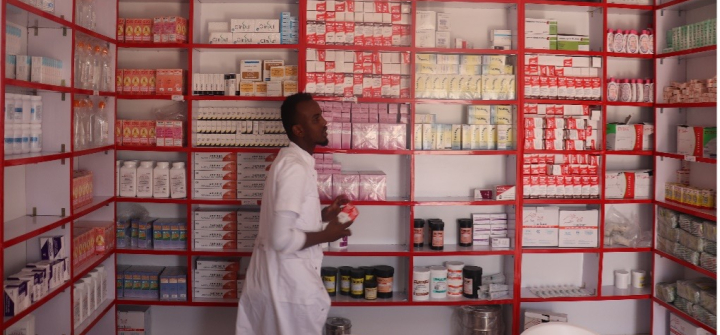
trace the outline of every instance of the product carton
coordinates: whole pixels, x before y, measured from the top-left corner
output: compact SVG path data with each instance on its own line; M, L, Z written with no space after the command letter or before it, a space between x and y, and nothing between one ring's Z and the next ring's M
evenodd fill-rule
M654 126L650 124L623 124L611 123L606 126L606 146L607 150L619 151L632 150L638 151L643 150L653 150L653 140Z
M598 210L561 210L559 216L559 247L569 247L592 248L597 247L598 243L597 229L598 225Z
M220 249L224 250L237 249L237 244L235 239L231 240L225 240L203 239L194 239L194 249Z
M558 227L559 207L524 207L523 212L523 235L522 246L558 246Z
M557 50L557 35L550 35L542 34L534 35L527 34L525 37L525 43L526 47L531 49L552 50Z
M685 320L681 317L673 313L670 313L670 334L677 335L710 335L711 333L707 331L700 327L695 326Z
M143 335L150 334L151 317L150 312L150 306L118 306L117 317L117 321L118 335Z
M220 258L201 257L196 260L196 270L201 270L224 271L238 271L240 268L240 259Z
M525 34L541 34L556 35L558 34L557 30L558 20L541 19L525 18Z
M567 314L549 312L541 311L530 310L526 310L524 316L524 326L523 330L526 330L532 327L543 323L554 322L568 322Z
M606 171L605 178L605 196L609 199L648 199L652 197L652 170L635 170L633 171Z
M716 158L717 136L716 127L694 127L682 125L677 127L677 153L684 155L690 155L699 157Z
M589 44L590 40L588 35L557 35L557 50L580 51L589 51Z

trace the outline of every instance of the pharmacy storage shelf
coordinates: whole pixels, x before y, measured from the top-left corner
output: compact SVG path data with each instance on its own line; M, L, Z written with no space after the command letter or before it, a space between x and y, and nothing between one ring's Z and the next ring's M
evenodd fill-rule
M113 257L115 253L115 249L110 248L105 253L92 256L76 266L73 270L72 281L74 282L80 279L106 260L110 257Z
M610 101L606 101L604 104L607 106L611 106L630 107L652 107L655 105L652 103L628 102Z
M660 256L668 259L689 269L691 269L705 276L709 277L713 279L717 279L717 274L711 271L690 263L684 260L680 259L675 256L666 253L658 250L654 250L655 253Z
M64 153L60 152L56 153L46 152L38 152L40 153L18 154L5 156L4 160L4 164L6 167L40 163L45 162L62 159L66 159L72 157L71 153L67 152Z
M99 147L86 149L75 151L73 152L72 156L74 157L78 157L86 155L88 155L100 152L108 152L115 149L115 145L106 145L108 146L103 146Z
M631 4L613 3L608 3L604 5L610 10L614 12L617 10L629 11L649 12L653 11L654 7L655 6L649 5L635 5Z
M660 0L656 1L659 2L656 7L656 10L665 10L680 11L700 8L712 4L716 2L715 0L673 0L667 1Z
M433 250L426 246L422 248L413 248L412 256L432 256L437 257L460 256L470 255L475 256L507 255L515 255L515 250L511 248L493 248L489 246L483 246L475 245L471 247L463 247L456 244L445 244L442 250Z
M42 298L38 301L32 304L27 308L14 316L10 317L4 317L3 321L3 330L7 329L46 303L67 289L71 286L71 281L66 281L66 282L55 288L51 290Z
M107 299L89 316L79 325L77 325L73 332L74 335L86 335L107 313L115 307L115 299Z
M116 99L129 100L182 100L180 101L188 100L189 96L185 95L138 95L118 94Z
M527 247L523 247L522 253L527 254L566 254L573 253L571 254L578 253L600 253L602 249L598 248L562 248L558 247L554 248Z
M605 199L605 203L608 204L651 204L655 201L652 199Z
M49 216L33 216L27 215L8 221L4 222L4 238L3 247L8 248L19 243L24 242L30 239L41 235L70 222L71 217Z
M59 17L44 11L19 0L6 0L6 4L12 6L16 7L31 14L29 18L28 22L37 22L38 27L53 28L67 28L71 29L75 27L74 24L63 17Z
M117 44L118 48L127 49L186 49L190 47L190 44L172 43L145 43L137 42L139 43L129 42L122 42Z
M321 148L316 148L314 152L317 153L322 153L345 154L358 154L381 155L409 155L415 153L411 150L385 150L363 149L343 149Z
M574 51L554 50L532 49L525 49L525 54L553 55L581 56L593 56L598 57L603 56L603 52L593 51ZM566 2L569 3L571 2Z
M142 299L120 298L116 298L116 305L127 305L150 306L189 306L192 304L188 301L172 301L168 300L148 299Z
M610 151L606 150L605 153L607 155L623 155L642 156L653 156L654 152L652 151Z
M115 197L109 196L94 196L90 204L73 209L74 219L80 218L101 208L102 207L110 205L111 203L115 201Z
M282 97L260 97L238 96L208 96L192 95L187 97L188 100L199 101L282 101L286 98Z
M607 52L604 54L608 57L617 58L639 59L647 59L649 60L654 59L654 55L650 54L637 54L623 53ZM652 106L652 102L647 105Z
M712 164L717 164L717 158L708 158L696 156L671 153L660 152L656 152L656 156L669 158L687 161L692 162L698 162Z
M365 256L370 257L374 256L405 257L410 255L407 245L392 245L358 244L350 244L346 250L333 250L331 249L323 251L326 256Z
M497 305L512 304L514 300L511 296L507 296L494 300L486 300L466 298L464 297L452 298L450 297L442 299L432 299L425 301L413 301L409 304L417 306L454 306L477 305Z
M675 306L669 304L653 296L652 301L663 307L674 314L681 316L682 318L691 323L697 327L700 327L712 334L717 334L717 330L705 324L700 322L691 316L675 307Z
M648 247L642 248L633 248L621 246L603 246L602 251L606 253L610 253L629 252L648 252L652 251L652 248Z
M117 94L115 92L97 91L90 90L84 89L77 89L78 88L74 89L74 94L85 95L90 95L108 97L113 97Z
M116 254L139 255L185 255L189 252L184 249L171 250L169 249L127 249L119 248L115 250Z
M659 103L655 104L656 109L657 108L716 108L717 106L717 102L707 102L705 103Z
M607 286L602 286L600 290L601 294L599 299L606 300L633 300L650 299L652 296L652 288L650 287L638 288L630 287L626 289L619 289L612 285L605 285Z
M191 152L190 148L184 147L168 147L146 146L116 146L115 149L119 151L142 151L165 152Z
M467 48L463 49L453 48L416 48L413 52L420 53L447 54L453 54L486 55L517 55L519 51L515 50L508 50L486 49L475 49Z
M713 221L717 221L717 210L713 209L701 209L679 204L661 200L655 200L655 203L659 206L676 211L686 214L692 215L704 219Z
M486 155L516 155L517 152L514 150L414 150L411 152L415 155L469 155L473 156Z
M117 197L115 202L126 203L149 203L172 204L187 204L189 200L184 198L182 199L158 198L137 198Z
M564 205L578 205L585 204L583 205L594 204L602 204L605 200L597 199L524 199L523 202L527 204L542 204L549 205L547 204Z
M349 296L338 295L334 297L331 297L332 306L341 307L343 306L348 307L358 307L381 306L404 306L412 304L408 300L407 294L404 292L399 292L395 291L397 292L393 292L393 297L388 299L369 300L353 298Z
M415 104L450 104L473 105L517 105L519 100L478 100L456 99L451 100L447 99L430 99L420 98L415 100Z
M70 87L45 84L31 82L22 80L12 79L4 79L6 85L19 87L28 89L32 89L42 91L62 93L72 93L73 89Z
M189 47L197 51L202 52L206 52L211 51L215 52L220 51L250 50L254 51L271 50L296 50L302 47L296 44L246 44L247 45L239 44L191 44Z

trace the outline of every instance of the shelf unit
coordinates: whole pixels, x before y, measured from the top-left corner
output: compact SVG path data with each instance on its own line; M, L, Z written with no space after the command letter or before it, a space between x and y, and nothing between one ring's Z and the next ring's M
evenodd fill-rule
M367 150L317 149L318 153L332 153L347 157L362 155L364 159L397 159L410 178L405 194L391 201L357 203L368 211L396 211L405 213L396 225L405 228L398 236L400 244L358 244L343 252L327 251L326 256L332 259L390 258L399 260L405 272L394 299L369 302L338 298L333 300L334 308L434 306L438 308L471 304L498 304L507 306L512 335L521 333L519 324L524 308L538 303L645 302L653 304L650 318L633 319L638 328L657 333L667 332L660 311L667 309L686 318L682 313L652 297L652 289L635 292L617 292L604 275L605 260L643 258L645 254L652 256L652 272L658 271L655 256L667 258L688 269L716 279L715 274L682 261L651 248L633 248L605 246L601 235L598 249L522 248L522 229L517 229L514 247L507 249L494 249L485 247L461 248L451 244L441 251L413 248L404 232L409 231L413 220L433 211L458 210L497 211L501 208L515 213L520 223L523 205L592 205L601 209L599 231L603 231L606 208L612 205L648 206L654 211L658 206L716 221L716 210L701 210L667 202L658 197L659 181L655 179L655 199L624 200L604 199L604 191L599 199L556 200L548 199L522 199L523 189L518 184L516 201L479 201L457 194L430 197L420 191L423 164L436 160L473 159L506 159L506 180L520 180L525 153L563 154L584 153L602 156L602 176L606 169L606 159L610 156L647 156L652 158L654 167L663 159L685 160L700 164L717 164L715 159L676 155L668 148L659 147L656 137L655 151L544 151L524 150L519 144L515 150L477 151ZM524 48L524 19L526 12L567 10L600 16L604 31L611 27L613 15L650 16L649 24L659 32L663 11L715 5L706 0L655 0L656 4L645 6L590 2L496 0L438 1L411 1L413 20L422 3L479 5L500 4L515 16L516 25L508 24L518 35L514 50L308 45L304 38L304 24L300 24L300 43L296 45L216 45L201 43L197 28L207 23L198 9L202 4L196 0L150 1L158 7L169 6L171 14L188 17L189 44L118 43L113 37L90 31L67 19L43 12L18 0L3 0L3 18L8 7L14 7L52 27L69 29L73 46L77 33L92 37L115 46L115 67L125 51L188 53L182 67L190 74L203 53L293 52L299 66L299 88L305 87L304 68L305 53L308 48L334 50L459 54L497 54L517 57L516 68L522 68L524 54L545 54L602 57L604 84L615 61L650 62L654 78L658 78L658 67L670 59L687 62L718 55L715 46L655 55L635 55L614 53L595 48L591 51L532 50ZM456 258L503 263L512 289L511 298L492 301L470 300L413 301L407 294L412 284L411 270L414 265L451 260ZM69 210L66 216L20 216L4 222L2 250L17 246L46 233L57 231L83 217L114 220L116 210L128 203L138 203L155 208L171 207L189 218L197 207L237 205L242 201L219 201L196 199L145 199L116 197L109 180L103 180L103 192L88 206ZM15 184L8 176L8 170L48 165L47 169L74 169L86 160L112 171L114 164L101 159L105 154L114 158L156 154L170 155L191 165L193 152L277 152L277 148L136 147L115 145L77 151L69 145L70 151L44 151L39 154L5 156L2 165L4 176L0 181L6 191ZM523 284L525 266L537 257L571 257L582 259L582 267L592 263L598 274L591 273L598 292L596 296L558 299L542 299L529 296ZM317 97L317 101L347 101L363 103L397 103L410 105L412 125L416 113L425 105L441 108L456 105L487 104L507 104L516 107L518 134L522 134L522 115L519 110L525 103L588 105L603 107L602 121L610 121L611 111L627 108L638 109L638 115L654 109L651 121L656 120L663 110L682 110L717 107L717 103L683 104L528 99L524 98L523 85L517 85L517 99L508 101L462 100ZM122 108L126 103L155 105L174 100L186 105L190 121L197 106L227 101L244 104L273 100L278 107L283 98L145 95L131 95L92 91L71 87L39 84L3 78L0 85L4 92L43 92L56 95L59 101L74 100L75 96L95 95L110 98L115 120L121 119ZM237 301L211 301L192 298L192 288L189 284L188 302L117 299L108 300L86 321L76 329L70 320L68 332L79 334L107 333L115 329L114 312L117 305L149 305L167 308L204 307L236 307ZM159 257L176 260L190 270L194 268L194 259L199 256L250 256L251 250L213 251L192 249L191 237L186 250L157 250L117 249L95 260L91 265L109 262L113 268L120 258L125 262L142 257ZM0 321L1 328L5 329L30 313L35 313L73 284L70 280L20 315ZM142 6L141 2L118 0L110 7L113 17L125 17L123 5ZM281 4L295 9L302 22L307 1L302 0L297 4ZM74 17L72 3L69 9L60 9L68 17ZM109 20L105 31L113 33L115 21ZM244 200L242 204L259 205L259 200ZM518 71L516 82L522 83L523 71ZM1 213L8 213L8 202L6 198ZM229 0L223 6L242 6ZM664 42L656 38L655 51ZM69 197L71 182L63 188ZM191 92L190 75L185 91ZM410 135L409 148L415 147ZM7 274L7 263L0 274ZM656 92L662 91L656 80ZM67 103L57 109L69 109ZM72 120L72 113L67 110L68 119ZM72 122L66 122L72 133ZM108 317L113 322L100 322ZM693 322L712 332L707 326Z

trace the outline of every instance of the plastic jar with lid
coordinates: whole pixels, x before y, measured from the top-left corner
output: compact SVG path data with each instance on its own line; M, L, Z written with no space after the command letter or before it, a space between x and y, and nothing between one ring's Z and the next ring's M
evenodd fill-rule
M14 134L13 125L11 124L6 124L5 126L4 141L4 154L6 155L10 155L15 154L13 144L14 138Z
M469 247L473 246L473 223L471 219L463 218L457 220L458 224L458 246L465 247Z
M170 171L170 196L175 199L179 198L183 198L187 197L186 186L186 179L185 162L174 162Z
M364 296L366 300L376 300L379 296L379 283L374 279L363 282L365 283L364 284Z
M442 266L431 266L430 269L431 284L431 288L430 297L434 299L442 299L447 297L447 276L448 272L446 268Z
M23 107L21 124L22 123L30 123L31 115L31 96L27 95L23 95L22 98Z
M41 124L30 124L30 152L42 152L42 129Z
M457 298L462 297L463 293L463 273L464 263L457 261L448 261L444 264L447 269L447 276L448 296L452 298Z
M155 168L153 172L153 198L170 198L170 185L169 162L157 162L157 166Z
M607 52L613 52L613 44L614 34L612 29L608 29L607 34Z
M413 283L412 292L414 301L425 301L429 300L430 294L430 269L427 267L413 267Z
M18 154L22 153L22 133L21 124L13 124L13 153Z
M630 30L628 34L627 33L626 46L626 51L627 53L636 54L639 52L639 38L638 34L636 30Z
M15 102L15 94L7 93L5 96L4 110L5 118L5 125L9 124L14 123L14 114L15 110L14 106Z
M351 275L352 267L346 266L342 266L338 268L340 277L339 293L342 295L349 295L350 293L351 281Z
M31 96L30 99L31 100L30 107L30 118L29 122L34 124L38 124L42 122L42 116L43 108L42 97L38 96Z
M137 197L142 198L153 198L153 183L154 185L153 175L154 161L142 161L140 165L137 170Z
M619 88L618 84L614 78L610 78L607 85L607 97L608 101L618 101L619 97Z
M14 107L13 122L18 124L22 123L23 115L23 95L19 94L15 94L14 97Z
M377 293L378 297L384 299L388 299L393 297L393 286L394 268L391 266L382 265L374 267L375 278L377 282Z
M353 268L351 271L351 283L350 296L353 298L364 298L364 285L363 287L365 277L365 273L364 269L358 268Z
M364 276L365 280L370 280L375 278L374 271L375 270L374 267L366 266L360 266L359 269L362 269L364 273Z
M133 161L125 161L120 171L120 197L136 197L137 162Z
M628 79L624 79L619 86L620 88L619 100L623 102L630 102L632 97L632 86L629 80Z
M430 248L433 250L444 250L444 223L440 220L432 220L429 224L431 232L431 239Z
M337 279L338 269L334 267L321 267L321 274L322 280L326 290L330 296L336 296L337 290Z
M475 299L479 298L479 291L482 284L482 268L475 266L465 266L463 269L463 296L467 298Z
M421 219L414 219L413 238L413 246L416 248L422 248L424 245L424 230L425 220Z

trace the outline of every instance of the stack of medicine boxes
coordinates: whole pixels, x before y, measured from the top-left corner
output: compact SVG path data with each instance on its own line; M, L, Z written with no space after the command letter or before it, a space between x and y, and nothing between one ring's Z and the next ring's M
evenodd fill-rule
M195 226L194 235L194 245L196 249L249 249L253 248L259 227L260 211L256 211L246 210L238 211L234 209L215 209L211 210L199 210L195 212L194 217Z
M473 245L484 246L490 246L492 240L492 247L509 247L508 232L508 216L506 213L482 214L472 214L473 228Z
M196 260L196 267L194 275L193 299L238 299L243 282L243 280L238 278L238 272L240 269L240 260L231 258L211 258L201 257Z
M237 153L237 192L236 194L238 199L262 199L266 176L277 154L263 153Z
M559 247L592 248L598 247L598 209L566 208L562 209L552 206L544 207L523 207L523 224L522 247Z
M235 160L235 154L231 153L195 153L193 164L194 169L193 188L193 197L197 199L214 199L218 200L225 199L236 199L236 194L237 166Z

